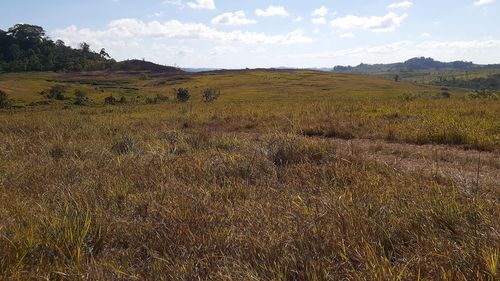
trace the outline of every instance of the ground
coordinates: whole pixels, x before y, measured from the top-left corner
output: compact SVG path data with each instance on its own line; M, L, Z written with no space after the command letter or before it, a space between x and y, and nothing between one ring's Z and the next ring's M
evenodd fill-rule
M465 90L451 89L451 98L441 98L441 88L355 75L345 75L308 71L234 71L228 72L177 75L122 73L59 74L55 73L0 74L0 88L8 94L15 108L0 110L0 266L0 275L7 279L199 280L497 280L500 245L500 101L469 99ZM54 85L65 85L67 100L49 101L39 93ZM208 87L220 88L222 95L214 103L201 103L201 91ZM175 102L172 93L178 87L188 87L192 96L188 103ZM85 106L73 106L75 89L87 91L91 102ZM110 95L127 98L126 104L104 106L104 98ZM145 104L146 98L166 94L170 100L157 104Z

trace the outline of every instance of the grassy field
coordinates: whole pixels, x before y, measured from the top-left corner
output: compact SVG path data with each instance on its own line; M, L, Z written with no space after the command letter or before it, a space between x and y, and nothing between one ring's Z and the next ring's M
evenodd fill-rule
M9 95L15 108L0 110L0 279L111 280L499 280L500 224L500 100L468 99L465 92L452 90L450 98L442 98L439 88L362 76L303 71L236 71L179 76L93 73L81 74L0 74L0 88ZM55 85L65 85L67 100L48 100L38 93ZM222 96L213 103L202 103L201 92L206 87L220 88ZM178 103L172 96L173 89L186 86L192 94L188 103ZM87 106L73 106L75 89L86 91L91 101ZM127 98L126 105L105 106L103 99L110 95ZM170 100L157 104L145 104L146 98L166 94Z

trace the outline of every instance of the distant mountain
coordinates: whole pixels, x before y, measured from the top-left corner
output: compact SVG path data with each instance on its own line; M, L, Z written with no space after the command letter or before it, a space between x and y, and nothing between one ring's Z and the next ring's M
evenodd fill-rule
M384 64L361 64L355 67L349 66L335 66L333 70L334 72L349 73L363 73L367 74L374 73L401 72L414 72L421 71L444 70L464 70L482 67L492 67L488 66L477 65L471 62L460 61L448 62L443 62L437 61L431 58L420 57L418 58L413 58L402 63Z

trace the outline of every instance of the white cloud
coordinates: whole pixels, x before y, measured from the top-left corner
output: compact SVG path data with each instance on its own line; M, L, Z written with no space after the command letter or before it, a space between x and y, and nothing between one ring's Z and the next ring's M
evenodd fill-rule
M270 16L289 16L289 14L284 7L280 6L272 6L273 5L270 6L264 10L261 9L257 9L255 12L257 16L267 17Z
M340 34L339 37L342 38L351 38L355 37L355 34L351 32L347 32L347 33Z
M222 14L216 17L212 20L212 24L229 25L240 25L255 24L256 22L257 21L246 18L245 11L237 11L235 12L230 12Z
M413 2L409 1L403 1L401 2L396 2L392 3L386 7L389 9L406 9L410 8L414 5ZM485 0L487 1L489 0Z
M237 53L239 49L232 46L217 46L213 48L212 48L210 52L209 53L210 56L215 56L227 54L232 53Z
M421 34L421 37L431 37L431 34L426 32L425 32Z
M195 53L195 50L191 48L185 47L175 47L168 45L156 43L152 45L152 50L161 52L162 55L171 58L176 58L191 55Z
M315 29L312 31L316 34L319 34L320 32L320 30L319 29Z
M296 22L300 22L304 19L300 16L297 17L297 19L296 17L294 21Z
M328 13L328 8L324 6L323 6L319 8L318 8L313 11L311 15L314 17L325 17Z
M151 15L148 16L148 18L161 17L163 16L163 12L161 11L157 12L156 12Z
M314 24L327 24L327 22L326 18L322 17L318 18L314 18L310 21Z
M383 45L365 47L349 49L345 49L329 52L292 55L285 55L278 58L286 61L293 62L307 61L315 66L324 65L353 64L362 63L386 63L404 61L410 58L423 56L430 57L443 61L451 61L460 60L473 61L477 63L491 63L491 57L500 57L500 40L475 40L471 41L426 41L421 43L409 41L401 41Z
M177 6L182 6L182 0L164 0L163 3L164 4L172 5Z
M87 28L78 28L73 25L63 29L58 29L51 34L52 38L61 39L67 43L74 46L83 41L87 41L101 47L106 47L104 43L122 40L127 41L138 40L142 38L206 40L225 43L229 42L247 44L280 44L307 43L313 41L300 30L296 30L286 34L274 35L268 35L264 33L236 30L227 32L218 30L200 23L185 23L175 20L168 21L163 24L157 21L145 22L134 19L126 18L112 21L105 30L91 30Z
M401 15L391 12L383 16L362 17L351 15L334 19L331 23L332 26L341 29L347 30L360 29L369 30L375 32L387 32L392 31L398 27L399 27L401 23L407 16L406 14Z
M211 10L216 9L216 7L214 1L215 0L195 0L195 2L188 2L187 5L192 8L195 9L207 9Z
M493 3L495 1L493 0L480 0L476 1L472 4L475 6L481 6Z

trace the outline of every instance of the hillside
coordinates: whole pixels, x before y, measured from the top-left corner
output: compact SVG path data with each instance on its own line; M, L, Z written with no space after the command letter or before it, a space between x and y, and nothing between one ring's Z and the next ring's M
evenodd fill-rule
M467 70L480 68L487 66L478 65L471 62L458 61L450 62L443 62L437 61L431 58L420 57L418 58L413 58L401 63L383 64L361 64L355 67L349 66L335 66L333 70L334 72L345 73L357 73L372 74L392 72L396 73L403 72L435 71L452 70ZM486 67L492 68L496 66L495 65L490 65Z
M77 50L65 45L64 41L58 40L55 42L48 37L44 29L40 26L25 24L17 24L6 31L0 30L0 72L19 72L42 71L69 72L92 71L143 71L157 73L182 73L180 69L174 67L164 66L141 60L129 60L117 62L102 48L99 53L92 51L89 44L82 42Z
M142 60L137 60L127 60L114 63L110 64L108 70L113 71L143 71L155 73L165 73L178 74L184 71L176 67L165 66Z

